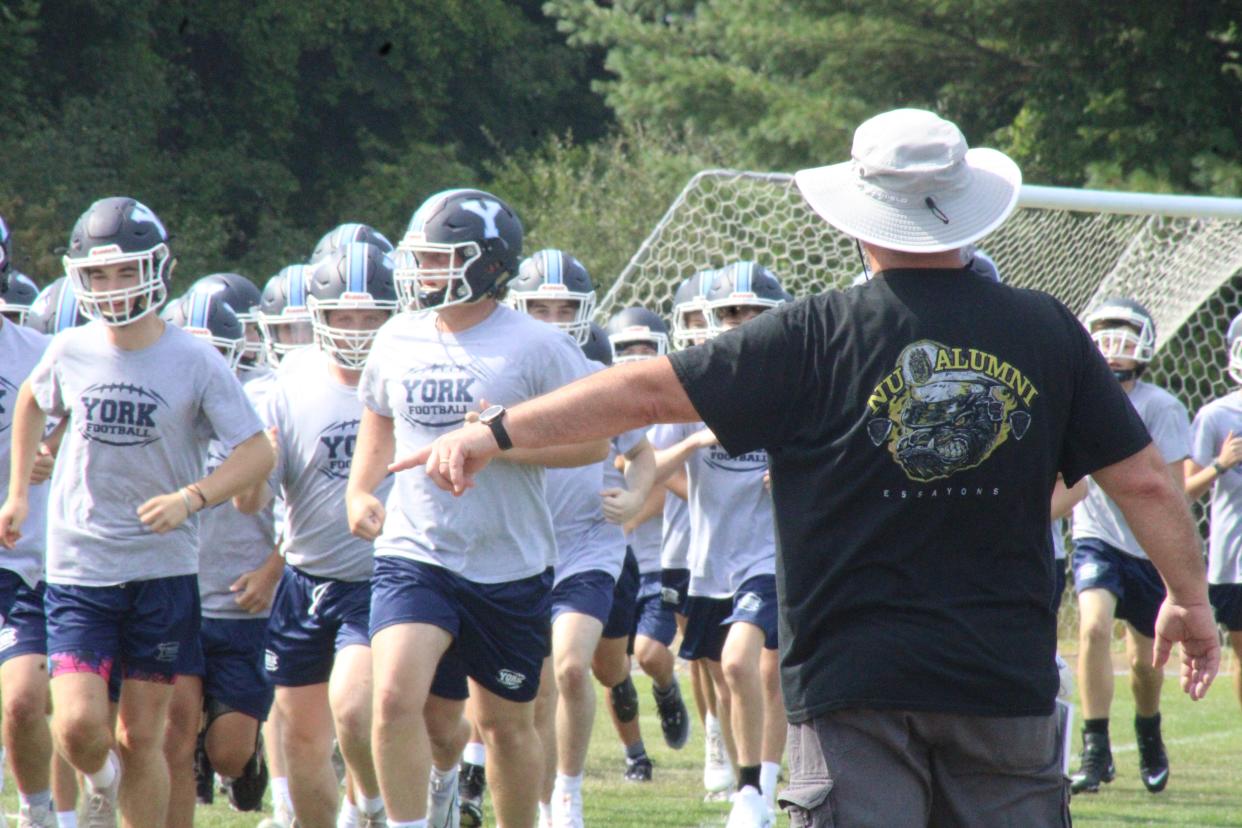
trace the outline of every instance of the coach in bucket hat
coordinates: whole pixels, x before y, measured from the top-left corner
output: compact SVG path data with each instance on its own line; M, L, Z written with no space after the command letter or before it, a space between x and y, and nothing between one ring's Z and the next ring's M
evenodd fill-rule
M1050 548L1050 496L1059 475L1070 485L1087 475L1118 504L1169 589L1157 625L1157 668L1181 642L1182 688L1197 700L1215 678L1220 652L1196 530L1183 494L1089 335L1070 310L1046 293L1012 288L966 265L975 242L1000 226L1014 208L1021 178L1014 163L997 151L969 149L957 127L929 112L907 109L878 115L857 129L852 161L798 172L796 184L818 215L859 241L874 277L847 290L829 290L774 308L699 347L609 369L503 412L503 441L483 425L470 424L397 461L393 469L424 467L438 484L462 495L504 444L523 448L578 443L652 424L702 421L729 455L767 451L778 544L775 566L782 694L789 722L789 783L780 796L795 825L894 828L1070 825L1057 714L1055 576ZM768 828L770 814L735 812L729 828Z
M1015 208L1022 178L1018 166L1001 151L982 148L970 149L958 126L928 111L916 109L898 109L871 118L856 129L850 161L798 171L794 181L812 209L829 223L861 242L908 253L934 253L962 248L998 228Z

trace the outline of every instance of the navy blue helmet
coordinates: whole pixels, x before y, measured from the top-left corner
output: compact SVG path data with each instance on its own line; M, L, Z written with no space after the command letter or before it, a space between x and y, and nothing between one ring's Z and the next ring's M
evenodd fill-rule
M67 276L61 276L41 291L32 305L25 324L46 334L53 335L61 331L84 324L90 321L82 314L72 283Z
M268 280L261 297L258 315L258 320L267 354L268 363L278 365L283 357L294 350L312 343L313 333L307 299L311 266L300 264L293 264L282 269Z
M26 275L14 269L0 274L0 314L20 325L24 324L33 304L36 300L39 292L37 285Z
M583 354L590 360L611 366L613 359L613 354L607 333L602 327L595 323L590 323L586 341L580 345Z
M192 335L213 345L228 362L230 370L236 370L245 348L245 335L243 323L239 320L233 309L218 292L192 288L190 292L170 303L162 315L167 322L182 328Z
M507 302L521 312L536 315L528 303L533 300L561 300L575 303L573 318L568 320L546 320L570 334L580 345L586 342L596 301L596 293L589 273L579 260L564 251L549 248L537 252L520 263L517 276L508 283Z
M329 231L319 240L309 260L309 264L316 264L344 245L357 242L365 242L379 247L386 253L391 253L394 249L388 238L371 226L360 223L343 223Z
M397 299L393 281L393 259L381 247L363 242L352 242L336 248L311 270L307 299L316 345L342 366L352 370L362 370L378 328L359 328L328 324L333 310L380 310L387 317L396 311Z
M168 296L174 260L169 245L169 236L159 218L145 205L129 197L111 197L95 201L75 224L63 262L67 276L72 280L79 305L86 316L112 326L125 325L156 311ZM130 286L105 290L94 290L89 273L93 270L117 265L134 267L137 272L136 283Z
M634 306L623 310L612 317L607 328L614 363L637 361L666 354L669 346L669 338L667 325L659 315L648 309L640 306ZM647 346L651 352L633 353L625 353L626 350L635 346Z

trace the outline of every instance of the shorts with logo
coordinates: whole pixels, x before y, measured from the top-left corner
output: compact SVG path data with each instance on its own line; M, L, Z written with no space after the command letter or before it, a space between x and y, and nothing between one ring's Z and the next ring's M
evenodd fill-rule
M17 573L7 569L0 569L0 624L8 616L21 588L25 586L25 582Z
M527 702L535 699L544 657L550 652L550 595L553 577L551 568L539 574L513 581L492 584L476 583L437 565L395 556L377 556L372 581L371 636L391 625L420 623L439 626L454 638L438 665L430 692L445 699L464 699L467 694L466 678L471 678L487 690L510 701Z
M45 583L39 582L33 589L22 583L0 629L0 664L22 655L47 655L47 633L44 606Z
M616 583L611 575L601 570L587 570L569 576L553 586L550 594L551 618L554 623L559 616L568 613L575 613L587 615L596 619L603 625L607 622L613 605Z
M615 585L610 613L604 625L602 637L611 639L632 637L637 608L637 601L640 579L637 560L631 549L627 546L623 567Z
M1073 564L1076 593L1089 589L1104 589L1115 595L1117 602L1115 616L1130 623L1141 635L1154 638L1156 617L1166 594L1164 585L1155 567L1150 561L1132 556L1096 538L1081 538L1074 541Z
M200 621L200 602L196 574L135 581L103 587L47 584L44 596L50 676L81 672L95 673L108 681L118 665L123 678L168 683L173 681L182 650L193 646L198 636Z
M189 649L190 657L182 660L178 667L178 674L196 676L202 678L204 700L222 705L261 721L265 720L272 704L274 692L264 667L265 645L268 623L266 618L227 619L203 617L198 645Z
M689 599L688 590L690 578L690 570L686 568L678 568L674 569L662 569L661 574L662 598L676 613L684 616L688 614L687 608Z
M662 573L658 572L641 573L636 619L634 629L635 634L657 641L667 647L673 642L677 630L674 612L671 604L665 603L662 593Z
M731 598L710 598L690 596L686 624L679 657L689 660L705 658L719 662L730 625L738 622L752 624L764 632L764 649L777 649L775 575L759 575L748 578Z
M1215 616L1218 623L1225 626L1230 632L1242 631L1242 584L1209 584L1209 599L1215 611Z
M275 594L268 623L264 663L269 680L276 686L299 687L327 682L330 677L336 653L348 646L369 646L370 583L366 581L350 582L310 575L292 566L286 565Z

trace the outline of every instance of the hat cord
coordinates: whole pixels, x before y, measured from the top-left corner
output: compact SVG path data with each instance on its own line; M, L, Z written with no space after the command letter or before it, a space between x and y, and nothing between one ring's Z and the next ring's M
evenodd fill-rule
M950 223L950 219L937 205L933 197L931 196L927 196L924 201L925 204L935 217L945 224Z

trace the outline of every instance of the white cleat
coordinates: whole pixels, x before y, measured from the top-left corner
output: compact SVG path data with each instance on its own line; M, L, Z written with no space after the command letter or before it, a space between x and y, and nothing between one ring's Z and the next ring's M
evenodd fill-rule
M726 753L723 737L718 727L707 729L705 741L705 762L703 774L703 783L706 790L709 794L716 794L728 791L734 783L734 773Z
M449 777L437 778L436 773L432 774L428 790L427 819L429 828L460 828L459 774L455 768Z
M775 821L774 815L761 793L752 786L746 785L732 796L733 805L725 828L773 828Z
M554 789L552 800L551 825L555 828L584 828L583 807L581 791L571 792L559 789Z

